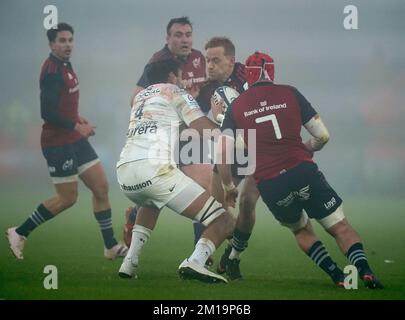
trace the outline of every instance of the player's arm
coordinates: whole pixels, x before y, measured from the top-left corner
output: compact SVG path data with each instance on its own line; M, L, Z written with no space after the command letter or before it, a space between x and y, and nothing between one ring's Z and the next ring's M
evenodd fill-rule
M229 159L234 152L235 144L235 136L236 128L235 124L233 120L231 106L226 111L221 127L222 133L218 141L216 163L219 175L221 179L224 192L225 203L231 207L235 207L236 201L238 194L238 190L233 182L233 179L231 171L231 165Z
M212 130L219 129L218 125L216 124L205 116L200 107L194 98L189 94L182 90L174 102L177 113L187 126L198 131L200 135L204 135L210 138L212 137Z
M147 64L145 67L143 72L140 78L137 83L137 84L133 90L130 101L130 107L132 107L135 96L141 91L146 88L150 85L150 82L147 76L148 73L150 68L150 64Z
M62 115L58 110L58 106L60 98L61 93L64 85L64 81L61 74L57 73L52 73L44 76L41 83L41 92L40 96L41 112L41 117L48 123L60 128L64 128L70 130L75 130L79 132L82 136L87 137L94 135L94 129L95 127L81 120L79 122L75 122L68 118Z
M321 150L325 144L329 141L330 136L328 131L322 120L318 114L317 114L308 121L308 122L304 124L305 129L310 133L312 137L304 143L307 150L313 152Z
M294 88L295 92L301 112L301 117L302 123L305 129L311 134L311 138L304 143L305 146L308 151L313 152L321 150L325 144L329 141L329 133L326 127L321 119L319 115L308 101L298 90Z
M60 97L64 84L64 82L61 74L55 73L44 75L41 84L40 102L41 108L41 118L47 122L55 126L66 129L73 130L75 126L75 122L67 118L60 114L58 108Z
M132 107L134 99L137 94L145 88L137 85L133 90L133 92L130 99L130 107Z

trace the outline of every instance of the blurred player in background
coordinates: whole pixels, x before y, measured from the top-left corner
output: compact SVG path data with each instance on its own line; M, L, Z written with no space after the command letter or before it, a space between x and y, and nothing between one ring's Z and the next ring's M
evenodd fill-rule
M194 98L198 95L201 85L206 79L206 68L204 56L201 52L192 48L192 34L193 30L192 25L188 17L181 17L171 19L168 24L166 30L167 33L166 38L167 43L163 48L154 54L145 67L142 75L138 82L131 99L131 107L135 95L145 88L147 88L151 83L148 77L148 72L153 62L171 59L176 60L180 65L182 71L181 86L187 90ZM183 164L179 156L181 170L207 190L210 191L212 165L208 163L199 163ZM136 216L136 207L126 209L127 224L124 227L124 238L128 246L131 238L132 227L135 222ZM203 225L198 223L194 223L195 244L198 241L204 229ZM208 261L208 265L212 265L212 257ZM178 147L181 149L183 144Z
M41 137L41 145L43 154L47 162L50 175L56 191L56 195L40 204L33 212L27 220L17 227L7 229L7 235L13 254L19 259L23 259L23 250L26 239L31 232L39 226L75 204L78 196L78 177L91 190L94 215L99 224L104 242L104 256L109 259L113 259L119 256L125 256L128 247L118 243L114 236L111 218L111 209L108 196L108 184L103 167L96 153L88 141L89 137L95 134L95 126L79 115L79 86L77 77L69 60L73 49L73 28L65 23L59 23L56 29L49 29L47 33L51 54L43 64L40 79L40 93L41 115L44 121Z
M342 200L328 183L316 164L312 159L313 153L322 149L329 139L329 133L319 115L301 93L295 88L290 86L274 84L271 78L273 59L265 53L256 52L246 59L246 73L249 89L240 95L227 110L222 124L223 136L219 147L224 155L227 147L232 148L236 129L244 129L244 140L248 142L247 129L256 129L256 170L254 176L262 198L277 220L292 231L300 248L321 268L325 271L338 286L344 286L344 274L330 256L323 244L315 234L309 218L314 218L334 237L340 249L357 269L366 286L372 289L383 288L382 284L378 281L370 267L360 238L344 216L342 205ZM232 182L231 167L226 164L219 164L218 167L222 182L226 188L225 201L234 207L238 191ZM302 125L313 136L303 144L300 133Z
M174 145L178 140L180 127L183 123L203 134L203 129L214 129L219 128L211 121L205 117L197 103L191 95L178 87L181 77L180 65L174 60L165 60L151 63L148 72L149 81L152 85L138 93L135 97L131 113L126 143L121 153L117 166L117 176L121 189L128 198L140 206L133 230L130 248L119 270L119 276L123 278L137 277L137 271L140 253L143 246L149 238L154 227L161 209L166 206L181 215L202 223L206 228L195 246L195 250L189 258L184 260L179 267L179 275L185 279L195 279L205 282L227 282L225 278L212 272L205 268L206 261L231 233L234 227L234 220L231 214L200 185L187 176L176 167Z
M216 121L217 114L223 112L223 110L214 110L219 108L212 99L215 90L222 86L227 86L233 88L241 94L246 86L245 71L244 65L235 61L235 46L229 38L223 37L213 37L205 44L205 52L207 67L208 80L201 89L197 100L204 113L211 115ZM239 205L239 212L232 240L225 250L221 258L217 268L218 273L226 273L229 279L234 280L242 278L240 270L240 255L247 247L255 222L255 206L260 195L252 176L244 176L238 174L238 170L242 165L233 164L232 169L233 181L236 187L244 179L241 191L241 195ZM217 200L223 203L224 192L218 172L215 166L212 178L212 194ZM272 76L274 80L274 72Z

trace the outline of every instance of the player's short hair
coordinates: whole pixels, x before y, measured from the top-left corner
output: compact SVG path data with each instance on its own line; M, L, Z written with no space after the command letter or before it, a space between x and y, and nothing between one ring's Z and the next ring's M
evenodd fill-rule
M52 28L47 31L47 35L49 42L54 42L57 36L57 33L63 31L69 31L73 34L74 34L74 30L72 26L66 23L58 23L58 24L56 29Z
M216 47L222 47L224 48L224 52L226 56L235 56L235 51L236 53L235 47L231 40L229 38L225 37L212 37L205 45L205 50Z
M169 76L169 75L172 71L176 76L178 76L180 67L180 64L176 61L172 59L169 59L165 60L154 62L150 64L147 72L147 76L149 81L152 86L152 84L163 83L167 83Z
M178 24L185 25L189 25L192 29L192 24L188 17L186 16L181 16L183 17L173 18L171 19L168 24L166 30L168 35L170 34L170 30L173 24L177 23Z

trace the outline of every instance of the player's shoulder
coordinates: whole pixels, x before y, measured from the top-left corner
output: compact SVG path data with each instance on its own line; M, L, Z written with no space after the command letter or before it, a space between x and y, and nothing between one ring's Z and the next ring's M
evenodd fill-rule
M150 59L148 63L149 64L160 61L167 60L173 58L173 56L169 49L168 48L166 44L162 49L154 53Z
M192 48L191 51L190 56L194 58L197 57L203 57L204 59L204 56L202 52L196 49Z
M60 68L60 64L56 59L51 56L49 56L43 63L41 69L41 74L43 78L46 75L55 74L60 73L61 69Z
M161 83L157 84L154 84L149 86L138 93L135 98L135 102L140 101L148 99L157 97L168 100L169 101L173 100L176 96L183 94L184 90L180 88L176 85L168 83Z
M234 72L239 75L240 75L240 74L244 76L245 69L245 65L239 62L236 62L234 65Z
M254 87L261 88L266 88L264 89L270 88L273 90L280 90L287 91L291 93L295 94L299 91L298 90L295 86L288 84L284 84L276 83L268 81L264 81L254 85Z

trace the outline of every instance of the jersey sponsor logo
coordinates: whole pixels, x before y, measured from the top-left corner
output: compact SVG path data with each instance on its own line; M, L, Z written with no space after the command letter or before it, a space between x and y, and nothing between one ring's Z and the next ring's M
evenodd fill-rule
M332 196L331 200L327 201L329 202L324 203L324 207L328 210L335 206L337 202L334 196L333 198Z
M310 197L309 189L309 185L307 185L299 190L291 192L288 196L281 200L275 203L279 206L282 207L287 207L296 199L300 201L305 201L309 199Z
M267 105L267 101L262 101L258 103L260 106L254 109L249 111L245 111L244 114L245 118L253 115L267 111L277 110L278 109L286 109L287 107L287 103L277 104L276 104L269 106Z
M129 128L127 134L127 138L132 137L138 134L139 135L148 134L156 134L157 132L158 124L157 126L157 121L152 120L150 121L142 121L136 124L137 125L133 128Z
M194 73L193 72L189 72L187 73L189 78L193 78L194 77Z
M67 160L63 163L62 168L63 171L71 170L73 167L73 159L68 159L70 160Z
M169 187L169 192L172 192L175 188L176 184L174 185L170 188Z
M151 86L141 92L137 98L137 100L140 100L149 97L153 95L155 95L161 92L160 88L158 88Z
M182 94L182 96L185 100L188 106L191 107L199 107L198 103L196 101L192 95L188 94Z
M120 184L121 189L125 191L136 191L142 189L151 185L152 185L151 179L146 181L138 184L128 186L124 184Z
M195 58L192 62L194 68L196 69L200 67L201 63L201 57L197 57L199 58Z

